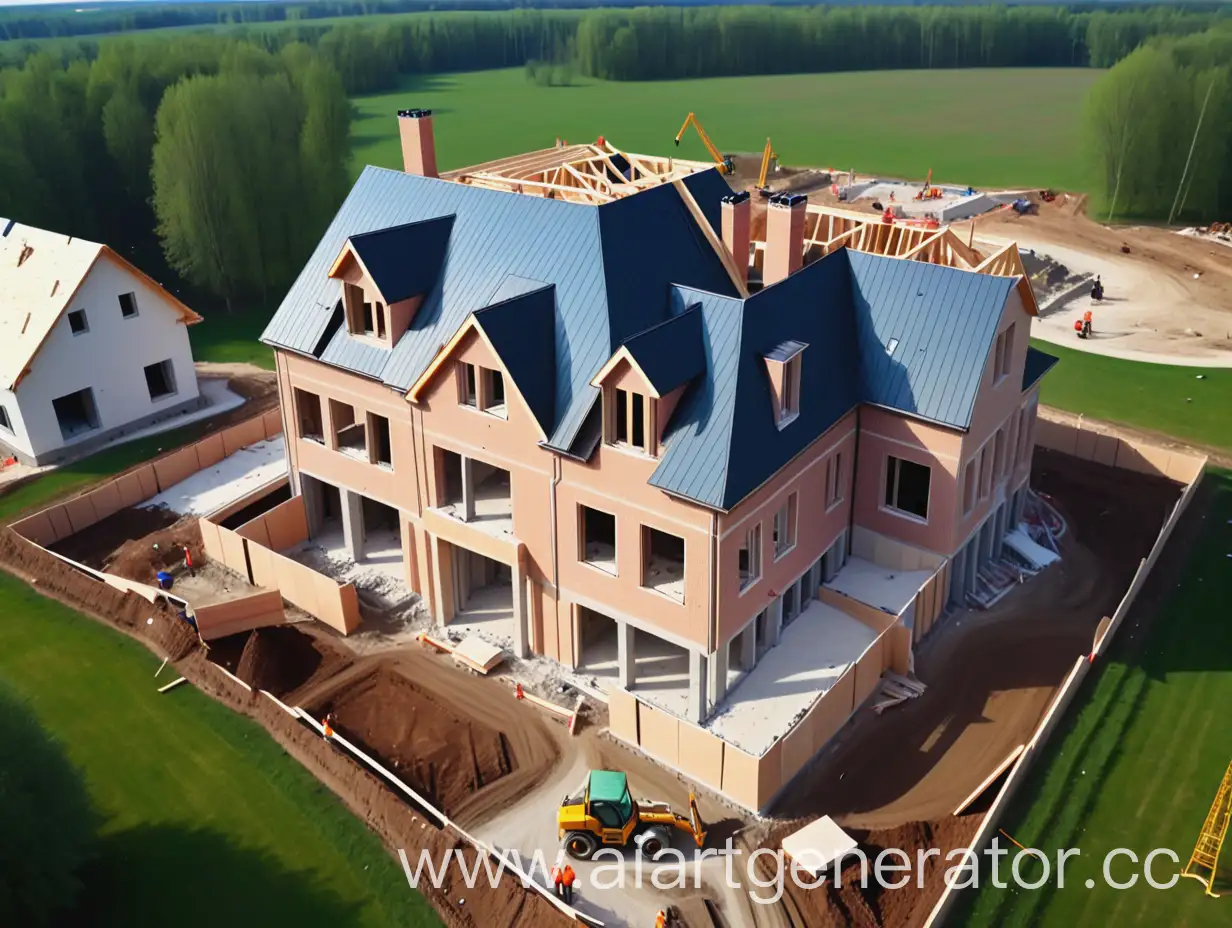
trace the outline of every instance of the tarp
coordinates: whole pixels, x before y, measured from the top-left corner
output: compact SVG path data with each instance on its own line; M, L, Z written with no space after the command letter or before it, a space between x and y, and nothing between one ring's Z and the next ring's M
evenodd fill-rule
M1060 556L1052 551L1038 544L1029 537L1022 523L1016 529L1005 536L1004 543L1010 547L1035 567L1042 568L1060 560Z

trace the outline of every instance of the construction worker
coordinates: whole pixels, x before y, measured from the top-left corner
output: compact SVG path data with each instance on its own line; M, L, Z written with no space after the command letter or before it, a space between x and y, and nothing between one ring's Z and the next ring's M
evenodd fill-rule
M561 873L561 880L563 887L563 899L566 904L571 906L573 903L573 885L576 879L576 875L572 867L566 862Z
M665 910L659 910L656 917L655 928L666 928L667 924L667 914Z
M183 546L184 560L183 562L185 571L189 574L190 577L195 577L195 570L193 564L190 550L187 544Z
M334 713L331 712L326 715L322 721L323 738L327 744L331 744L335 733L333 727Z
M1083 323L1082 337L1089 338L1092 330L1092 311L1088 309L1084 312Z
M1101 277L1097 275L1097 277L1092 287L1091 294L1092 299L1096 301L1102 301L1104 297L1104 289Z
M550 873L556 897L563 900L564 893L563 882L563 869L558 862L552 869Z

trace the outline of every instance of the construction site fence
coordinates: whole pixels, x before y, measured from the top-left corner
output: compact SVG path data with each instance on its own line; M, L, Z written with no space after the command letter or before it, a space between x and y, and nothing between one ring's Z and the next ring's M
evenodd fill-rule
M879 613L890 626L877 628L879 636L785 734L760 755L753 754L688 721L639 699L635 693L618 689L608 693L609 729L613 736L750 811L760 812L784 789L869 697L877 691L883 671L890 667L905 672L910 648L910 630L894 622L894 617Z
M223 564L258 588L279 592L281 598L344 634L354 631L361 622L357 590L352 582L343 584L274 550L272 546L289 547L307 539L307 521L302 497L294 497L233 531L203 516L199 521L205 552L209 558Z
M1056 694L994 800L970 845L971 850L981 857L992 841L1009 806L1072 703L1099 656L1106 652L1164 549L1178 522L1193 500L1207 463L1207 457L1117 437L1079 423L1046 420L1040 415L1037 444L1119 468L1166 477L1187 484L1184 491L1170 513L1109 622L1103 623L1090 652L1076 657L1073 667ZM956 903L962 886L948 885L925 923L925 928L943 925Z
M201 470L213 466L240 449L277 436L283 430L279 409L272 409L262 414L235 424L145 463L70 499L52 505L12 523L11 528L24 538L45 548L86 529L115 513L154 497Z

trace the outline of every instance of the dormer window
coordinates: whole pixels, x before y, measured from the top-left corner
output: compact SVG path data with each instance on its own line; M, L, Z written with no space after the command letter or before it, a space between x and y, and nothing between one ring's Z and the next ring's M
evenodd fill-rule
M654 453L650 440L651 430L648 426L653 409L653 398L620 388L611 388L605 391L609 396L605 418L605 440L609 445L628 447L650 454Z
M764 355L770 383L774 419L778 429L783 429L798 417L800 411L801 393L801 368L802 354L807 345L797 341L786 341L776 346Z

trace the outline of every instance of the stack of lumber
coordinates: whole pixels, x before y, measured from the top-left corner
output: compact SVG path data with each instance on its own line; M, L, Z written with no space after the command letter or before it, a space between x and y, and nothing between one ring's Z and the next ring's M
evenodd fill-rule
M910 699L916 699L926 691L926 685L916 679L890 672L883 676L880 689L880 697L873 705L874 711L879 715L886 709L900 704Z

